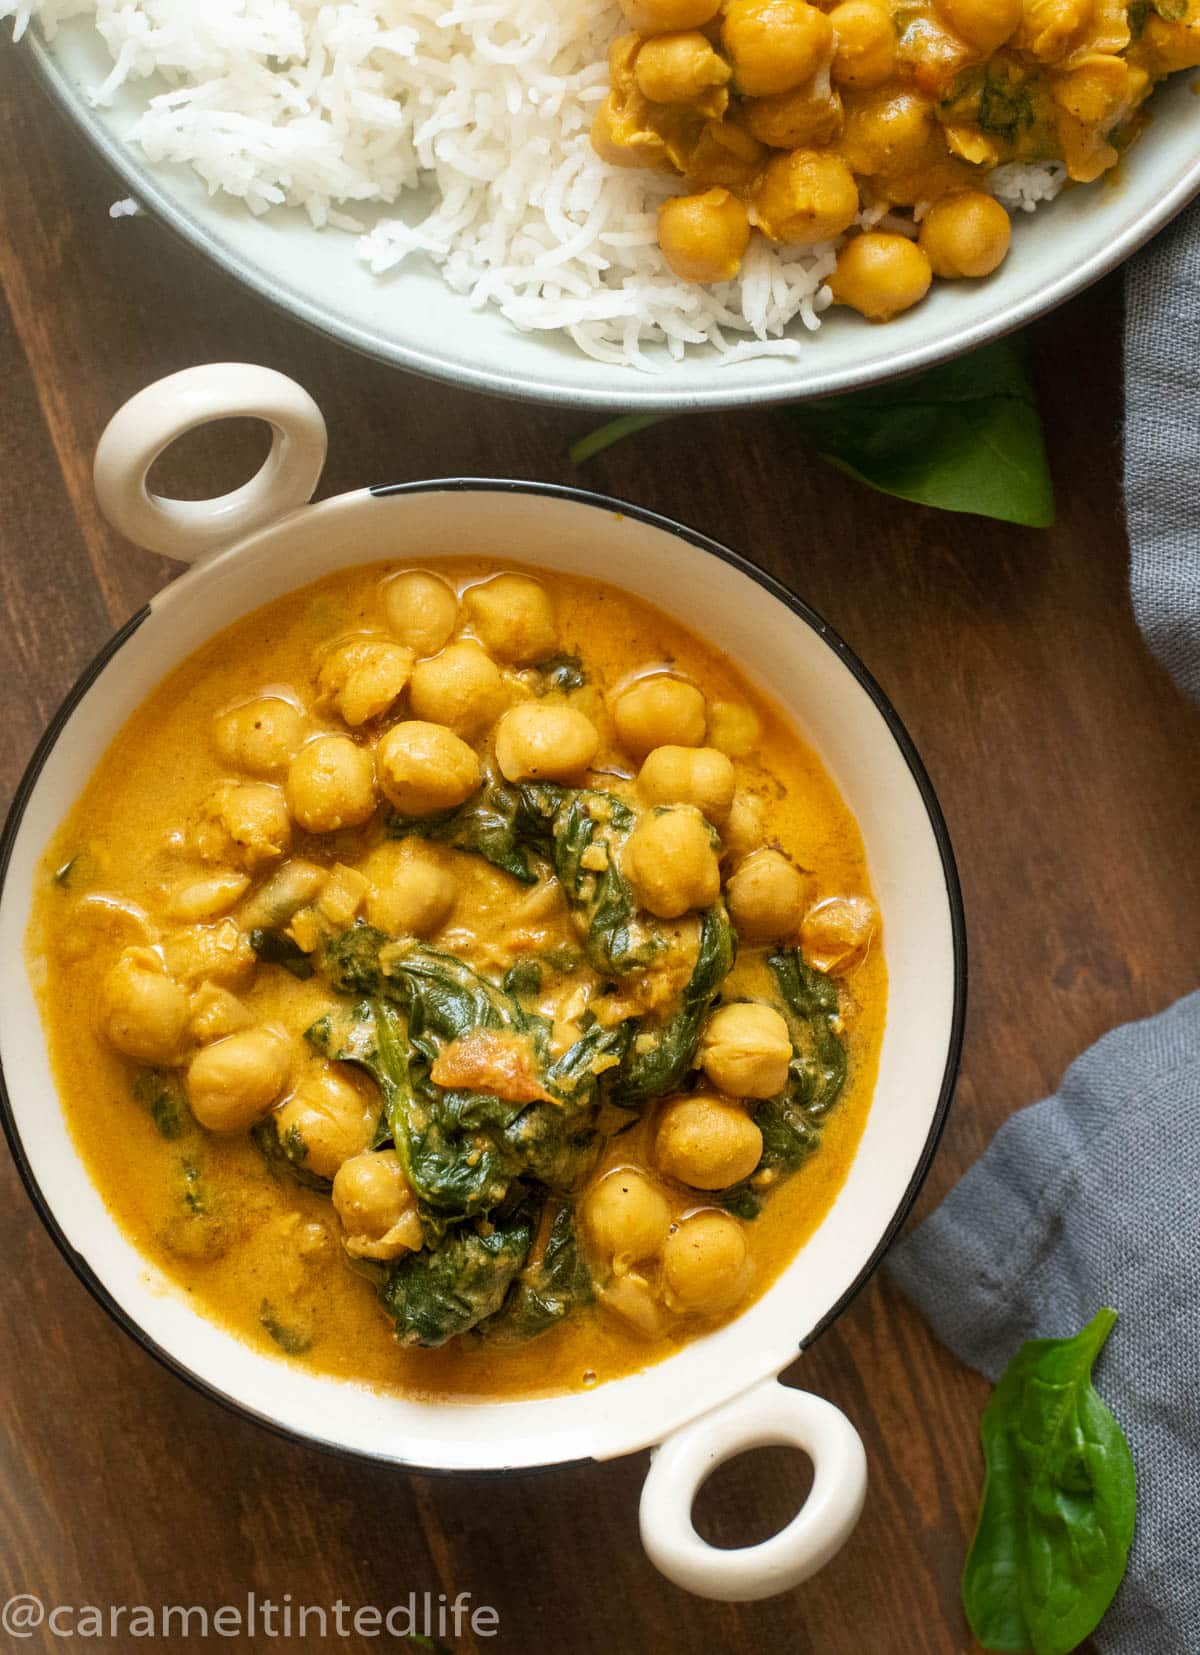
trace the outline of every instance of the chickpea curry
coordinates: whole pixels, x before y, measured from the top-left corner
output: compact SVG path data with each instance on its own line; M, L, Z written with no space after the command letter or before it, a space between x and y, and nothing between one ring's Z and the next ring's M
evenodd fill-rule
M1012 163L1059 164L1071 182L1090 183L1112 168L1146 121L1144 104L1156 83L1172 72L1200 65L1200 0L838 0L620 0L630 31L614 41L609 56L611 90L592 124L592 146L610 164L659 169L683 177L685 192L666 198L658 213L658 239L669 268L682 280L719 284L737 276L755 230L773 241L805 249L845 237L828 283L833 300L883 322L922 300L934 280L979 279L996 270L1010 250L1010 217L989 186L992 169Z
M828 775L785 720L722 655L646 604L593 581L464 562L429 571L375 566L337 574L275 602L210 641L154 692L107 752L44 859L28 946L65 1113L91 1175L125 1233L204 1310L245 1339L323 1371L416 1395L499 1396L578 1388L645 1366L741 1308L766 1287L822 1219L847 1172L869 1107L885 1013L886 973L858 829Z

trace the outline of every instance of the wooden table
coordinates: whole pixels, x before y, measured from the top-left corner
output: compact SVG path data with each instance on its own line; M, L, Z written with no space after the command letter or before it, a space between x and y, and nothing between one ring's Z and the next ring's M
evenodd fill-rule
M1111 280L1033 330L1059 504L1059 526L1041 534L905 506L857 487L806 454L785 411L751 412L662 426L575 469L565 450L595 419L483 400L361 361L251 297L148 219L110 221L106 209L119 190L5 49L0 55L0 601L9 631L0 772L10 792L52 709L108 633L172 575L172 567L125 546L99 519L90 487L90 453L110 412L145 382L196 361L250 359L296 375L325 408L333 439L322 491L443 474L491 474L583 483L691 522L763 563L814 604L870 663L913 733L940 793L960 861L972 948L969 1026L956 1104L916 1216L930 1211L1010 1112L1051 1090L1071 1058L1113 1023L1154 1012L1194 985L1200 916L1198 714L1145 653L1129 610L1118 477L1120 283ZM844 1553L805 1589L761 1606L712 1606L666 1585L640 1554L635 1517L645 1458L501 1480L397 1475L283 1442L201 1398L146 1357L97 1308L49 1242L6 1156L2 1162L0 1596L35 1591L48 1603L238 1604L246 1595L387 1606L412 1592L465 1592L500 1611L501 1637L458 1647L614 1652L676 1649L902 1655L970 1647L956 1588L981 1480L976 1422L989 1388L945 1353L885 1277L877 1277L792 1374L845 1409L867 1441L872 1483L865 1517ZM726 1544L765 1536L791 1514L801 1476L795 1455L762 1451L721 1472L702 1497L703 1526ZM164 488L203 496L233 485L257 462L249 434L224 428L189 439L165 463ZM391 1647L350 1638L346 1650Z

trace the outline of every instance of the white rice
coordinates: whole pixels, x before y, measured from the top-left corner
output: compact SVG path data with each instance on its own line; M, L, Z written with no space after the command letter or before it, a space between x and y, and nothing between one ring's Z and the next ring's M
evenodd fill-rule
M836 241L802 249L775 246L756 235L736 281L707 289L673 277L655 242L656 207L677 185L663 174L610 167L594 155L588 135L593 113L608 91L607 47L623 23L612 0L124 0L0 0L0 18L13 17L18 37L35 16L48 37L68 18L90 16L111 54L112 71L93 97L103 106L127 83L160 76L170 89L151 95L128 135L150 163L190 164L210 188L240 198L254 214L282 205L304 209L314 225L358 234L360 254L383 277L415 255L432 261L448 285L476 307L493 304L520 330L565 330L589 356L654 372L698 346L714 348L727 360L798 354L832 300L825 282L835 263ZM1009 208L1031 208L1062 186L1054 168L1004 167L996 192ZM912 230L911 219L887 219L886 227Z

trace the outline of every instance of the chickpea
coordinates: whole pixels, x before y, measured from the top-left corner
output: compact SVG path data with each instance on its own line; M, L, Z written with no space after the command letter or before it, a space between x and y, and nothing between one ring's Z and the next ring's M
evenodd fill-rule
M755 751L762 737L761 721L753 709L743 703L718 701L709 708L709 744L731 758L745 757Z
M197 991L192 1001L189 1028L193 1039L201 1045L224 1037L249 1025L252 1016L242 1002L228 990L206 981Z
M399 642L414 652L417 657L431 656L443 648L454 630L458 614L458 600L450 586L437 575L412 569L387 580L383 588L383 605L389 629Z
M769 98L748 100L742 105L739 116L752 136L768 147L789 150L817 148L829 144L839 136L844 121L840 97L832 90L817 90L811 85Z
M870 232L853 237L839 252L835 270L828 283L835 302L855 309L873 321L887 321L924 299L932 280L930 262L922 248L907 237L899 234Z
M874 0L844 0L828 14L836 39L831 73L834 84L867 88L879 86L892 77L895 61L896 32L888 10Z
M254 975L256 960L245 929L230 917L215 924L185 926L169 933L163 941L163 956L168 974L190 990L207 981L231 988L245 987Z
M714 91L724 88L730 79L731 69L704 34L694 30L656 36L646 41L638 52L635 63L636 83L644 96L654 102L666 104L698 104ZM724 112L713 108L710 113Z
M990 54L1004 44L1014 33L1022 21L1023 0L937 0L937 9L947 26L967 44L978 51Z
M668 1102L660 1116L655 1136L654 1151L656 1165L664 1174L692 1187L708 1191L728 1188L752 1175L762 1156L762 1133L743 1107L707 1093L697 1093Z
M227 873L215 874L189 882L174 893L169 904L169 917L183 923L197 923L217 919L230 910L249 888L251 878L246 874Z
M284 797L278 788L266 783L231 783L219 788L207 801L193 836L196 850L206 860L219 860L236 863L250 873L255 873L286 855L291 843L291 826Z
M840 155L800 149L772 157L762 172L752 195L757 225L775 241L808 245L832 239L845 231L858 213L858 189L850 169Z
M731 61L737 90L746 97L766 97L788 92L808 81L830 61L833 49L833 27L825 13L801 0L730 0L724 12L721 30L722 45Z
M496 735L496 759L502 773L508 781L531 780L569 781L578 778L590 765L599 747L599 734L591 720L582 712L569 706L527 702L513 708L500 719Z
M1008 213L998 201L982 191L970 190L950 194L933 203L920 227L919 245L929 260L934 275L947 279L984 277L994 271L1007 255L1011 237L1011 225Z
M189 1018L189 999L183 988L166 973L157 954L148 947L126 948L104 979L100 997L100 1028L106 1039L119 1051L145 1063L170 1064L178 1061Z
M187 1071L186 1082L189 1105L198 1122L211 1131L229 1133L245 1131L269 1111L286 1087L290 1064L290 1047L286 1036L276 1029L260 1026L235 1033L202 1048L193 1058Z
M414 658L412 650L386 640L363 638L349 641L332 652L323 663L318 678L319 690L339 713L347 725L356 727L386 712L399 697L409 680Z
M1146 20L1139 44L1147 62L1155 74L1162 75L1200 66L1200 31L1191 23L1182 19L1173 22L1159 15L1152 9Z
M879 912L871 899L861 896L831 897L818 904L806 914L801 929L800 939L805 958L819 970L830 973L848 969L864 957L879 925Z
M735 780L733 765L725 754L711 747L691 748L671 745L655 748L647 755L638 777L638 790L648 803L658 805L684 804L693 806L718 827L728 816L734 798Z
M1029 53L1042 62L1057 62L1079 44L1084 31L1092 24L1096 11L1095 0L1024 0L1018 49Z
M393 726L381 739L375 751L381 788L390 803L406 817L423 817L458 807L477 790L481 781L481 768L475 752L450 730L437 723L410 720Z
M608 1173L588 1191L583 1204L584 1226L596 1250L606 1258L628 1263L658 1256L671 1226L671 1209L660 1187L640 1170L626 1167Z
M391 935L428 937L442 926L450 915L457 897L457 883L440 850L417 837L381 845L371 852L363 868L370 882L366 905L367 918L372 925Z
M630 29L646 36L701 28L713 20L720 8L720 0L621 0L621 8Z
M767 943L792 938L798 934L808 900L808 880L782 853L772 848L757 851L740 863L726 886L726 899L730 915L743 941L751 943Z
M369 749L356 745L348 736L328 735L313 739L301 749L289 768L286 785L287 801L294 818L306 832L318 834L361 825L371 818L376 806L374 767Z
M699 1062L707 1079L722 1093L735 1098L762 1099L775 1097L784 1089L793 1052L788 1026L782 1015L772 1006L751 1002L725 1004L709 1017L699 1048Z
M344 1229L346 1250L354 1256L384 1260L421 1248L424 1236L414 1197L394 1149L356 1154L342 1162L334 1174L331 1197Z
M692 909L710 907L720 895L719 865L710 830L699 812L691 807L678 807L649 814L643 817L625 844L621 863L643 907L661 919L677 919Z
M281 1141L294 1161L319 1177L332 1178L342 1163L368 1149L378 1123L380 1108L378 1097L367 1093L366 1084L353 1081L342 1065L324 1064L302 1079L292 1094L275 1112L275 1124Z
M631 101L625 101L613 90L598 107L590 128L590 142L595 153L608 164L621 167L640 168L658 167L667 164L666 145L661 135L637 118L639 112Z
M688 1217L668 1238L663 1255L663 1272L669 1292L679 1308L716 1314L728 1309L744 1292L749 1276L747 1248L744 1232L736 1219L728 1214L715 1211L704 1211Z
M763 159L763 147L750 132L723 120L708 120L694 141L686 160L686 171L689 182L695 186L720 186L744 190L749 187L761 166Z
M557 649L558 638L552 605L548 593L541 583L527 576L510 573L499 575L467 590L464 600L467 613L485 648L500 660L513 665L524 666L544 659Z
M660 247L670 269L683 280L704 283L714 283L732 280L738 273L750 240L750 227L747 211L741 200L724 188L714 187L702 193L670 197L661 203L658 212L658 238Z
M506 696L499 668L475 641L465 640L448 646L435 658L418 663L413 672L409 696L412 712L417 719L445 725L457 735L467 740L476 739L495 721L504 707Z
M296 706L281 697L261 696L218 715L214 724L214 738L217 749L224 761L234 768L258 777L271 778L283 772L301 745L304 728L304 715Z
M757 795L736 791L729 814L721 829L723 854L735 862L740 861L761 847L765 834L765 805Z
M661 745L700 746L705 739L706 713L704 697L694 685L666 674L655 674L640 680L620 695L613 708L613 717L619 742L634 757L641 759L653 748Z
M840 149L850 170L858 176L891 178L926 165L946 154L932 100L910 91L897 92L885 88L848 99Z

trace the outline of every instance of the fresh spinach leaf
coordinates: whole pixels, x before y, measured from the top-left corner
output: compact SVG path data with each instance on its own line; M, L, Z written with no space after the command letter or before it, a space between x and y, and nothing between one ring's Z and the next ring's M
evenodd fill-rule
M173 1142L192 1130L193 1121L186 1102L180 1079L174 1073L154 1068L144 1068L135 1076L132 1088L134 1098L149 1114L153 1123L163 1138Z
M1116 1312L1104 1307L1080 1333L1071 1338L1034 1340L1023 1345L1002 1376L980 1422L987 1469L977 1527L962 1579L963 1604L973 1632L984 1648L997 1651L1033 1651L1037 1655L1066 1655L1091 1635L1110 1603L1124 1574L1135 1521L1136 1481L1132 1455L1119 1425L1092 1386L1091 1370L1116 1320Z
M249 938L251 947L257 958L263 963L280 966L299 980L307 980L314 975L314 967L308 956L294 940L281 931L259 928L251 930Z
M910 377L849 395L794 406L790 412L822 458L854 478L882 492L941 509L987 516L1033 527L1048 527L1054 520L1053 495L1040 419L1021 351L1013 341L1003 339L976 352Z
M880 492L947 511L976 514L1031 527L1045 528L1054 522L1054 497L1037 402L1025 366L1025 353L1017 341L1005 339L932 369L858 392L791 405L789 412L819 455L847 475ZM571 456L579 461L671 415L649 415L619 418L572 447Z
M614 1101L625 1107L636 1107L679 1086L690 1069L704 1020L736 956L736 936L723 906L715 906L703 914L696 962L676 1008L665 1019L638 1018L614 1090Z
M380 1296L396 1325L396 1337L402 1345L440 1346L497 1312L530 1251L534 1232L533 1220L523 1209L483 1229L458 1226L436 1247L405 1255L393 1266Z

